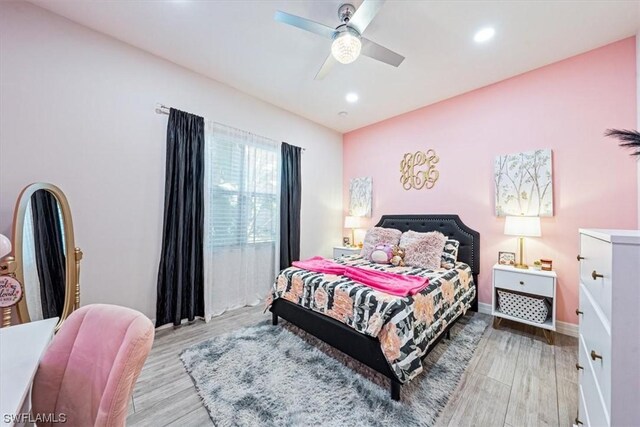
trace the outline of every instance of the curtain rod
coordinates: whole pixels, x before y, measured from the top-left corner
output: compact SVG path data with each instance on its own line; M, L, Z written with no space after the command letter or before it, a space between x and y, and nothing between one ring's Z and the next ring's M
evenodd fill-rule
M169 112L170 108L165 106L162 104L157 104L156 107L155 112L158 114L164 114L169 115Z
M158 103L156 106L155 112L158 114L162 114L169 115L170 109L170 107L168 107L162 104ZM224 126L238 130L244 132L245 132L252 134L253 133L247 131L230 126L215 122L215 123L220 124ZM306 148L301 147L301 151L304 152L306 151ZM253 134L254 135L259 136L263 138L265 138L261 136L256 134Z

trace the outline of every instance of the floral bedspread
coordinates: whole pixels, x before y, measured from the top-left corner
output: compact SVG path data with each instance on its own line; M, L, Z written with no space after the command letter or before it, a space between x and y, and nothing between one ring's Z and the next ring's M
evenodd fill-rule
M458 262L453 269L430 270L416 267L397 267L372 263L359 256L350 256L335 260L337 263L408 275L417 275L429 278L429 285L417 295L405 297L390 295L355 282L347 277L313 272L293 267L283 270L278 276L266 301L268 308L274 299L283 298L296 304L333 318L351 327L359 332L379 339L385 357L401 382L407 382L423 371L421 358L429 346L446 326L467 310L472 302L476 291L470 267L466 264Z

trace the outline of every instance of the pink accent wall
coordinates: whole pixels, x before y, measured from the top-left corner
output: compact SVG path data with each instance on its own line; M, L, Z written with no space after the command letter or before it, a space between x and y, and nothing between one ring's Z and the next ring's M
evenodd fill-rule
M494 215L493 161L497 155L550 147L553 151L554 217L542 218L542 238L527 238L525 254L528 262L541 257L551 258L558 273L558 321L578 323L574 311L578 303L578 228L637 228L637 200L636 161L602 133L608 128L636 128L636 79L635 38L629 38L606 46L471 92L344 134L343 172L344 206L348 206L348 188L351 177L373 176L373 217L368 225L374 225L382 214L415 213L457 213L466 224L481 233L481 273L479 279L480 302L491 303L491 271L499 250L516 252L516 238L503 235L504 219ZM434 148L440 158L439 166L440 178L433 189L404 191L399 181L399 165L403 153Z

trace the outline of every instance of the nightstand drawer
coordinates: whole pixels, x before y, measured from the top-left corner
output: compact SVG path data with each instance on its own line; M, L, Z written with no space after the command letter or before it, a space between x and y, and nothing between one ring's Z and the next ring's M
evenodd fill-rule
M553 298L554 296L554 279L551 277L547 277L513 271L494 270L494 281L495 287L506 289L537 295Z
M360 254L360 248L335 247L333 251L333 257L335 258L339 258L347 256L358 255Z

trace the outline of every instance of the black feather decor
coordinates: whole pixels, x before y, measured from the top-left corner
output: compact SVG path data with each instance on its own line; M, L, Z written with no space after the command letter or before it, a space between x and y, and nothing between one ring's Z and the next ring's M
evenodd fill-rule
M608 129L605 133L605 136L617 138L620 142L619 145L622 147L629 148L636 151L631 153L631 155L640 156L640 132L631 130Z

